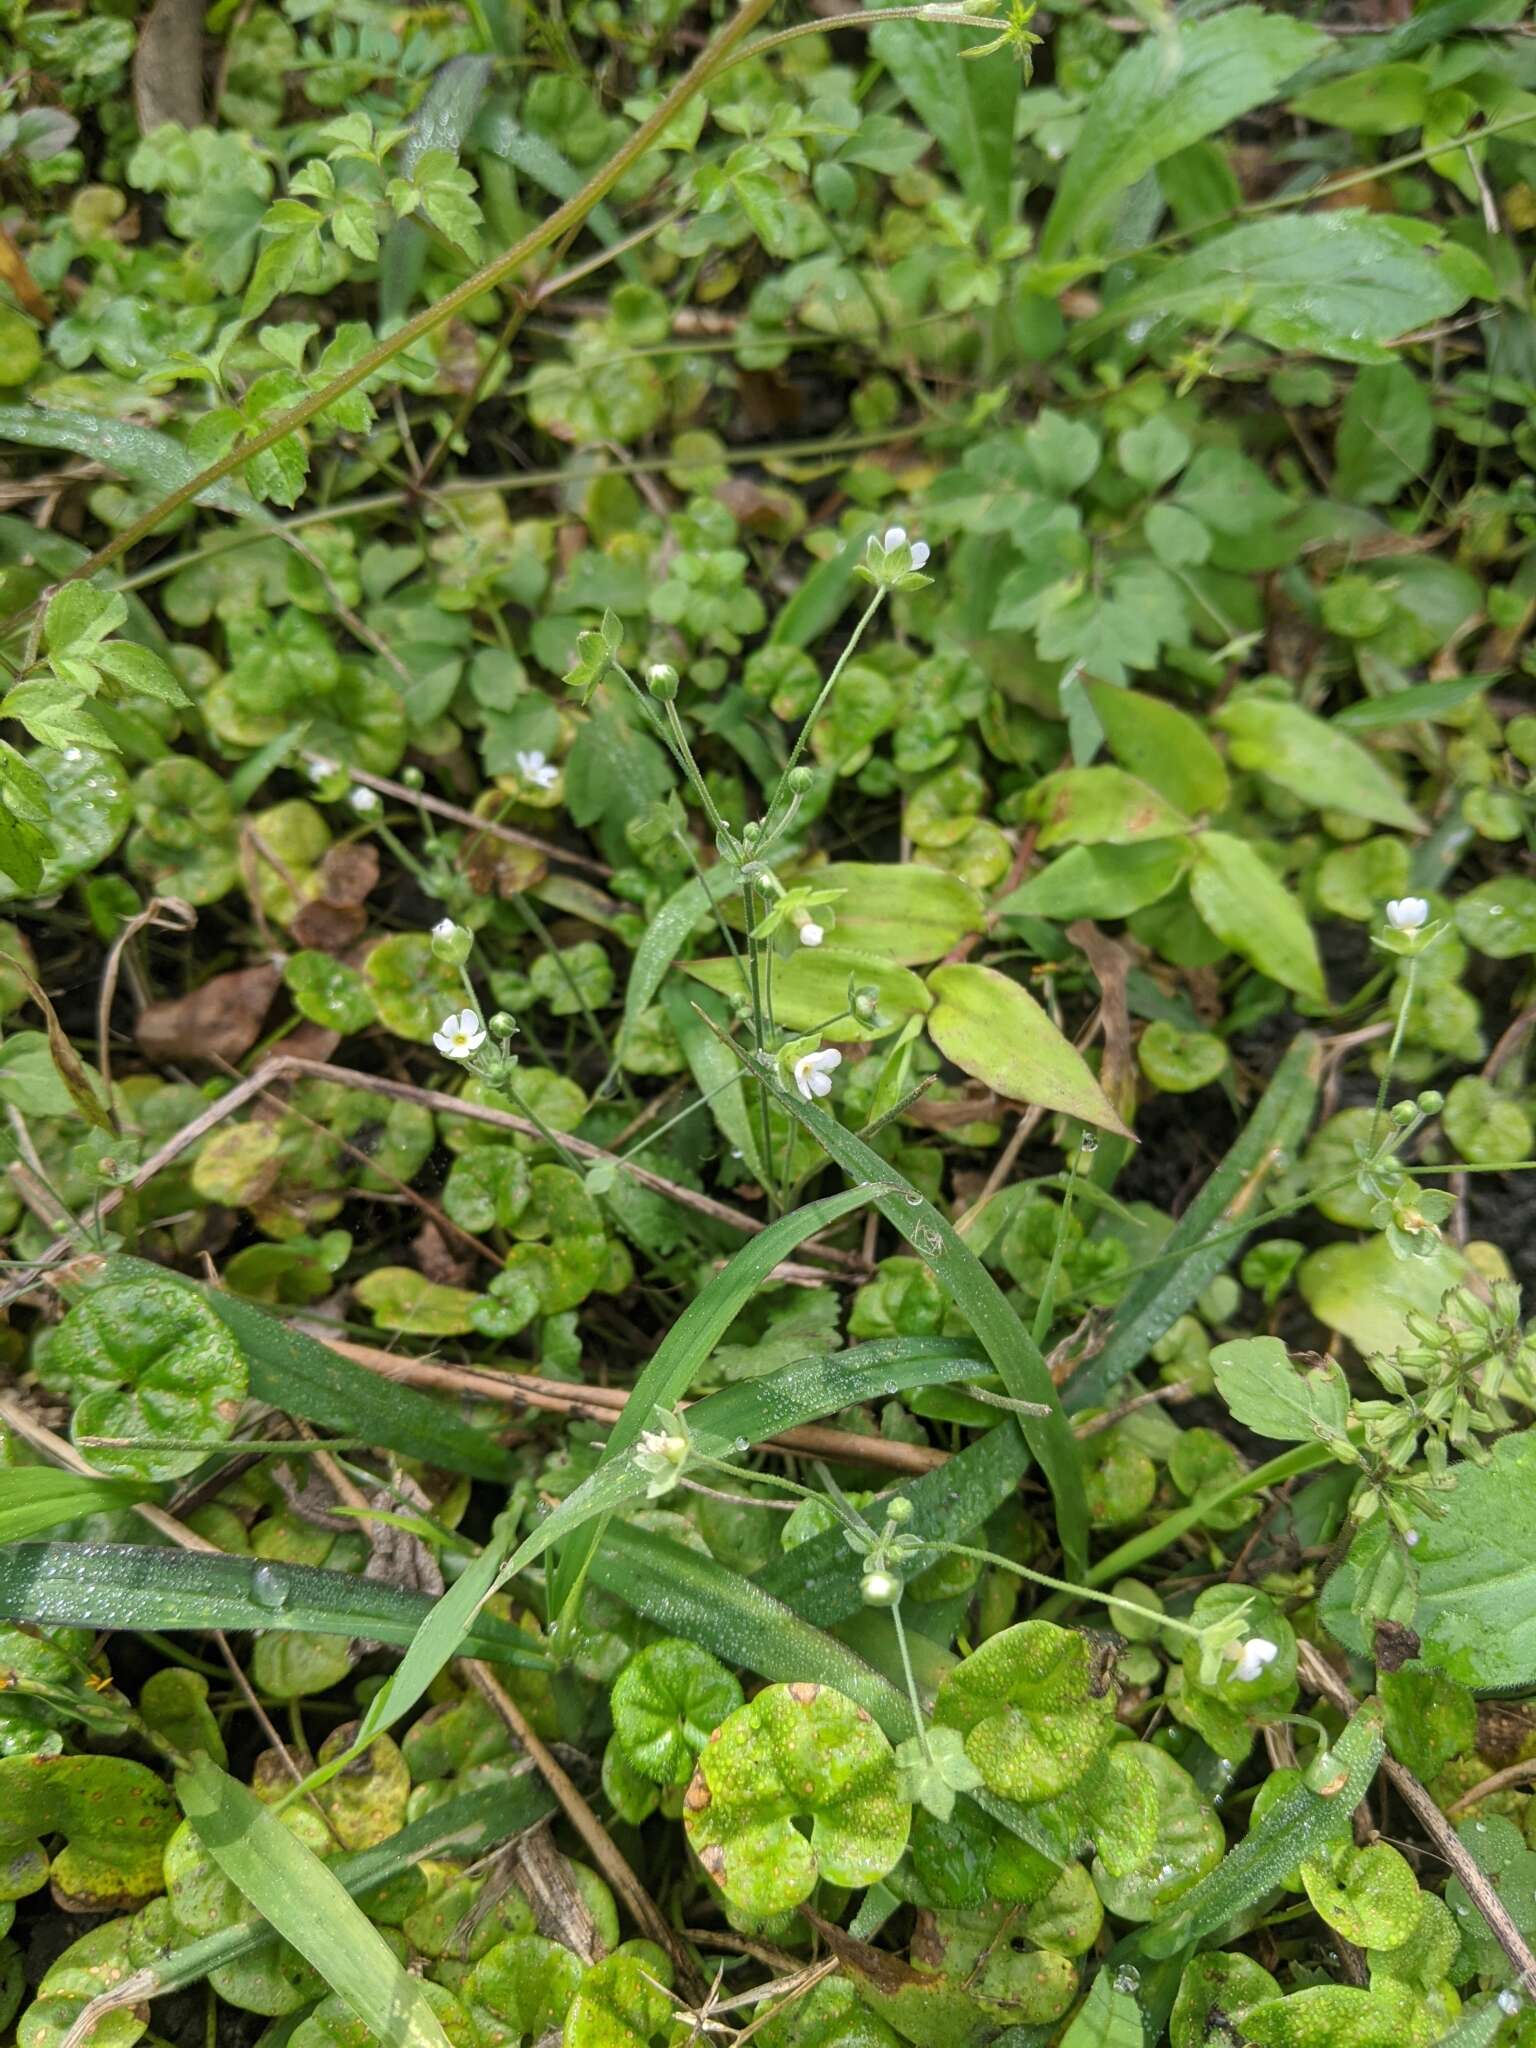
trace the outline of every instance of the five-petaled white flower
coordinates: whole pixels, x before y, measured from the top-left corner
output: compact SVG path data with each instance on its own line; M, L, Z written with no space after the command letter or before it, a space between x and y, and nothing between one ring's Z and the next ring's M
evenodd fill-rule
M807 920L798 927L799 943L809 947L817 947L821 945L825 935L822 926L811 920Z
M550 763L542 750L519 750L515 757L517 769L524 780L542 789L551 789L558 780L559 770L554 764Z
M1258 1678L1266 1667L1274 1660L1278 1653L1277 1644L1261 1637L1252 1637L1243 1642L1232 1675L1239 1682L1250 1682Z
M359 785L352 788L348 797L349 806L360 815L368 815L380 809L380 799L377 793L366 786Z
M831 1075L842 1062L842 1053L834 1047L806 1052L794 1061L793 1076L797 1090L807 1102L830 1095L832 1085Z
M1392 929L1410 932L1419 930L1429 918L1430 906L1426 900L1418 897L1407 897L1389 901L1386 907L1387 920Z
M881 544L887 553L908 544L908 534L904 527L894 526L886 530ZM911 566L915 570L923 569L930 556L930 548L926 542L919 540L910 543Z
M450 1014L433 1036L435 1046L446 1057L457 1060L468 1059L486 1040L486 1030L476 1013L468 1008L459 1013Z

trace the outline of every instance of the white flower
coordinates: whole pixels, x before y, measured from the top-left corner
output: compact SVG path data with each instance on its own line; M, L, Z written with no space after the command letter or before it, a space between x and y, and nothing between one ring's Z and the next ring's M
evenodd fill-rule
M882 545L887 553L906 544L908 536L905 528L900 526L893 526L887 529L883 537Z
M821 945L825 936L823 927L811 920L807 920L798 927L799 943L809 947L817 947Z
M1404 1543L1411 1548L1416 1547L1420 1541L1420 1531L1415 1528L1411 1528L1404 1532Z
M456 925L453 919L445 917L432 927L432 936L441 939L448 939L453 937L457 929Z
M368 815L380 809L380 799L376 792L365 786L358 785L352 788L348 797L348 803L353 810L360 815Z
M1232 1675L1238 1682L1250 1682L1258 1678L1264 1669L1274 1660L1278 1653L1277 1644L1261 1637L1251 1637L1240 1645L1240 1652Z
M311 781L317 784L324 781L335 772L337 763L325 757L314 757L307 765L307 773Z
M1429 904L1425 899L1414 897L1390 900L1386 907L1387 921L1393 929L1401 931L1417 931L1425 924L1429 916Z
M486 1031L475 1011L466 1009L460 1013L450 1014L434 1034L434 1044L443 1055L451 1059L460 1060L468 1059L486 1040Z
M912 543L910 551L912 566L914 570L921 570L930 558L930 548L926 542L920 540Z
M524 780L542 789L552 788L558 779L559 773L557 767L550 763L542 750L519 750L515 757L517 769Z
M841 1063L842 1053L835 1048L825 1048L803 1054L794 1062L793 1075L797 1090L807 1102L830 1095L832 1086L831 1075Z

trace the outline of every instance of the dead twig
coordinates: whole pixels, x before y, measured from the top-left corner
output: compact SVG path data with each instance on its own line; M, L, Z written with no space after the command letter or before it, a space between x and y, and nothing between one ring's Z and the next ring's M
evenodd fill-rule
M498 1715L535 1765L594 1859L603 1876L643 1932L665 1950L673 1962L680 1983L691 2000L705 1996L706 1987L690 1950L655 1904L577 1786L536 1732L487 1664L477 1659L460 1659L456 1668Z
M1528 1999L1536 1999L1536 1958L1493 1885L1457 1836L1430 1793L1412 1772L1389 1755L1380 1767L1462 1885L1512 1966L1520 1988ZM1303 1681L1346 1715L1353 1715L1358 1704L1342 1679L1311 1644L1303 1642L1298 1645L1298 1668Z

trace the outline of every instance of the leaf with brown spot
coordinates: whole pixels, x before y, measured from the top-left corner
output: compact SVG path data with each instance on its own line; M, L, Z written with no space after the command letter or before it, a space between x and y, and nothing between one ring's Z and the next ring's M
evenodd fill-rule
M158 1062L237 1062L256 1043L264 1019L281 980L281 969L271 963L219 974L185 996L151 1004L139 1018L135 1033L145 1057Z

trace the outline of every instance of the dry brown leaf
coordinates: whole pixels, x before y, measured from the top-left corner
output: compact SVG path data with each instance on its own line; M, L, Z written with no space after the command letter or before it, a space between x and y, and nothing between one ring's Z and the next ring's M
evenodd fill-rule
M218 975L185 996L152 1004L140 1016L136 1029L139 1046L148 1059L164 1062L237 1062L256 1042L267 1011L282 979L277 965L265 964Z

